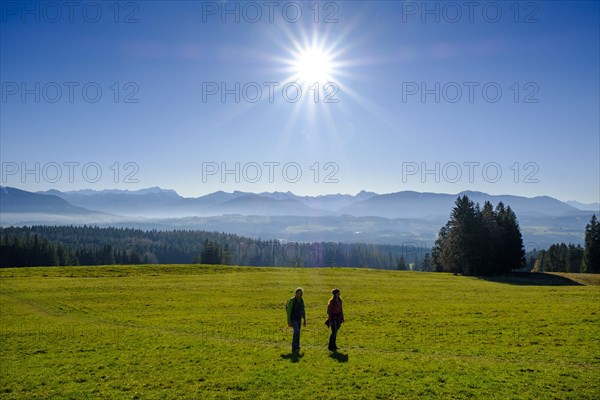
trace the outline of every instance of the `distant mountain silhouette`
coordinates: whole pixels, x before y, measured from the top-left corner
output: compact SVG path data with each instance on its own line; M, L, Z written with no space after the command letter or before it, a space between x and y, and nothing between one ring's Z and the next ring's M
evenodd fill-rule
M118 190L60 192L55 190L33 193L13 188L3 187L0 191L0 221L1 225L64 224L94 224L106 226L123 226L147 229L200 229L222 231L258 238L274 238L299 241L336 241L396 244L400 243L433 242L440 228L446 221L457 197L464 194L481 205L487 200L495 206L500 201L511 207L517 215L527 248L544 248L555 242L583 243L583 233L592 211L583 211L548 196L530 198L507 195L491 195L480 192L468 191L455 194L423 193L410 191L382 194L363 191L355 195L335 194L316 196L299 196L290 192L252 193L237 191L231 193L220 191L196 198L184 198L172 190L153 188L134 191Z
M356 216L376 216L388 218L429 218L438 217L441 215L448 215L456 199L457 195L428 193L422 193L411 191L400 192L378 195L345 207L339 211L343 213Z
M62 192L54 190L38 193L55 195L77 206L123 215L136 216L179 217L192 216L206 216L227 214L258 215L268 216L287 215L312 216L317 215L334 214L341 208L358 201L367 199L378 194L362 191L355 196L338 194L315 196L298 196L290 192L265 192L257 194L247 192L235 191L231 193L220 191L195 198L185 198L179 195L175 191L156 188L136 191L114 190L93 191L89 190Z
M459 193L459 195L467 195L472 201L480 203L481 206L485 200L489 201L494 205L501 201L506 205L509 205L517 214L542 216L547 215L559 216L564 215L568 215L573 213L578 214L578 209L556 199L548 196L539 196L530 198L526 197L510 195L491 195L480 192L471 192L468 191Z
M206 216L228 214L275 216L280 215L314 216L319 215L332 215L375 216L387 218L432 218L447 217L458 196L466 195L473 201L482 205L486 200L495 205L501 201L512 208L519 216L550 216L581 215L582 210L548 196L542 196L530 198L510 195L492 195L480 192L466 191L455 194L425 193L410 191L382 194L362 191L355 195L341 194L334 194L315 196L298 196L291 192L271 192L253 193L237 191L231 193L220 191L195 198L184 198L174 191L155 188L134 191L116 190L63 192L55 191L41 192L55 195L77 206L110 213L134 216L156 216L167 217Z
M295 199L275 199L255 194L247 194L224 202L214 205L208 209L209 213L213 215L226 214L256 215L275 216L299 216L320 215L324 214L323 211L312 209L299 201Z
M106 190L96 191L88 189L84 190L64 192L53 190L37 193L44 194L51 194L61 198L76 206L94 210L98 210L109 213L136 216L153 215L172 208L175 203L183 198L172 190L164 190L156 187L134 191L122 190Z
M0 213L32 213L55 214L66 214L70 215L77 214L85 215L94 214L95 212L84 208L75 206L55 195L51 194L46 195L42 194L34 193L10 187L0 187Z
M588 204L582 203L575 201L566 201L565 203L571 206L580 210L590 211L598 213L600 213L600 203L590 203Z
M297 199L312 208L325 210L335 212L340 212L340 210L357 202L366 200L379 195L372 192L367 192L363 190L354 196L345 194L335 194L315 196L297 196Z
M474 202L483 205L484 201L489 201L495 206L501 201L512 208L518 216L528 215L533 216L559 216L573 214L580 214L580 210L553 198L545 196L530 198L507 195L491 195L481 192L465 191L455 195L432 193L424 193L409 191L379 195L343 208L341 212L356 216L379 216L389 218L434 218L442 216L448 216L457 197L466 195Z

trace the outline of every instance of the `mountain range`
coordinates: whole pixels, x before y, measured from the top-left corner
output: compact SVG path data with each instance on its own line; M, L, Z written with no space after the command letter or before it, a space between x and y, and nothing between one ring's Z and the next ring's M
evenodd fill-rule
M583 203L576 201L566 201L565 203L571 206L581 210L588 211L598 211L600 208L600 203Z
M90 224L138 227L150 229L198 229L223 231L256 237L303 241L321 240L326 241L362 241L376 243L394 243L410 241L433 241L439 229L446 221L457 197L463 195L480 204L488 200L494 205L501 201L513 209L519 219L525 239L536 243L561 241L581 243L585 226L594 211L599 214L598 210L581 210L582 204L569 204L547 196L529 198L509 195L492 195L480 192L467 191L454 194L426 193L407 191L385 194L362 191L355 195L335 194L316 196L299 196L289 192L268 192L256 193L235 191L231 193L220 191L194 198L181 197L176 191L156 187L134 191L122 190L84 190L63 192L55 190L35 193L9 187L0 187L0 225L61 224Z
M220 191L195 198L186 198L179 195L174 191L155 187L136 191L118 190L105 190L99 191L85 190L65 192L54 190L36 193L41 194L54 195L63 199L74 205L93 210L128 216L179 217L196 216L210 216L232 214L274 216L289 215L310 216L335 215L341 209L358 201L369 199L377 194L362 191L355 196L341 194L317 196L298 196L290 192L271 192L255 193L235 191L231 193Z
M518 215L537 216L560 216L576 214L582 211L580 203L571 205L548 196L542 196L530 198L510 195L492 195L480 192L466 191L455 194L425 193L406 191L384 194L362 191L355 195L341 194L333 194L317 196L299 196L289 192L268 192L256 193L236 191L229 193L221 191L194 198L185 198L173 191L155 187L136 191L118 190L104 190L100 191L86 190L63 192L53 190L36 193L42 195L52 195L64 200L74 206L102 212L126 216L143 217L169 217L214 216L229 214L269 216L321 216L330 215L375 216L387 218L427 218L446 217L458 196L466 195L472 200L481 204L486 200L496 204L501 201L512 208Z

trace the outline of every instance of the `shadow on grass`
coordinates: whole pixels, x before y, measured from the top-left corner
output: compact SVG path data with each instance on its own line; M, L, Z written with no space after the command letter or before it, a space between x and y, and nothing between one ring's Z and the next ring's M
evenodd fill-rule
M349 355L345 354L335 351L331 352L330 353L330 357L336 360L341 363L345 363L348 362L349 357L347 356Z
M285 354L281 354L281 358L285 359L289 359L292 363L296 363L305 355L302 353L297 353L293 352L291 353Z
M479 276L478 278L483 280L514 285L529 286L581 286L583 285L567 277L553 274L526 272L517 272L506 275L492 276Z

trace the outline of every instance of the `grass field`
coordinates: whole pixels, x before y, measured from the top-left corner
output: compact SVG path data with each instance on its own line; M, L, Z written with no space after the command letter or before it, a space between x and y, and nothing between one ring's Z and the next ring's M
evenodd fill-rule
M578 286L566 276L489 280L445 274L355 269L306 269L175 266L123 266L8 269L0 271L0 399L168 398L339 399L484 398L509 399L600 399L600 287L596 278L587 276ZM290 355L291 333L285 321L284 304L298 285L304 287L308 325L302 332L302 351L299 358ZM327 351L326 304L332 287L340 287L347 319L338 335L339 354L332 355Z

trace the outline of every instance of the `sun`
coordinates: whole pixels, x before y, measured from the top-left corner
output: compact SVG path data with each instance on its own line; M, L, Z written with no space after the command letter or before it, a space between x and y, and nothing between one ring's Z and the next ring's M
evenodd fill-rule
M343 46L343 40L347 34L342 32L339 36L332 37L329 32L291 32L284 28L284 34L277 38L277 44L282 50L280 54L267 54L267 59L275 64L273 68L281 77L277 82L282 85L283 97L286 102L295 104L302 99L302 103L308 105L307 109L312 113L316 111L317 104L323 103L332 104L338 104L340 95L348 89L348 93L352 93L351 89L347 87L347 82L353 78L353 73L347 69L355 66L356 61L347 57L352 47Z
M324 84L332 80L334 66L332 55L320 48L312 46L303 48L295 52L291 66L292 72L297 80L307 85L311 85L315 83Z

